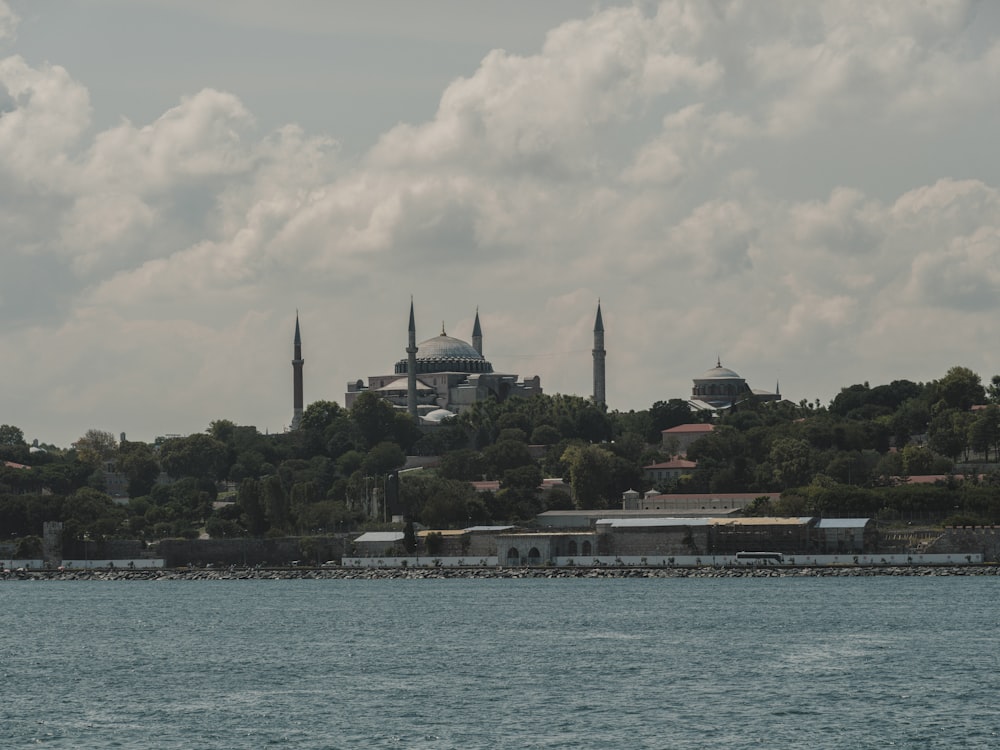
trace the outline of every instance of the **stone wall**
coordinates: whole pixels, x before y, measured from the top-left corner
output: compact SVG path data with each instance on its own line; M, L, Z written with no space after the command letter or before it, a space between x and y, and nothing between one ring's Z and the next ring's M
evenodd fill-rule
M346 535L332 535L320 537L301 537L191 540L175 539L166 539L151 545L146 554L164 558L168 567L173 567L191 564L202 565L210 563L220 565L256 565L260 564L285 565L295 561L311 564L321 563L330 560L339 560L344 556Z
M945 529L941 535L923 550L929 553L946 554L981 553L985 562L1000 562L1000 528L984 527L976 528L953 528Z

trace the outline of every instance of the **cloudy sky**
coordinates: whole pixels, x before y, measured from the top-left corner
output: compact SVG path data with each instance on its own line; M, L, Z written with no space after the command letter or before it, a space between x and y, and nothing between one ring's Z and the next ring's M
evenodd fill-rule
M409 299L414 298L419 340L446 331L468 341L477 305L482 316L485 354L499 371L541 376L545 391L590 395L593 314L600 297L607 333L609 406L626 411L690 393L692 379L720 359L757 387L780 385L786 398L828 401L846 384L935 379L959 363L988 378L1000 371L996 342L1000 308L1000 4L941 0L923 2L678 0L634 3L434 0L358 3L172 0L0 0L0 422L19 425L28 437L65 446L92 426L141 439L200 431L219 417L277 432L291 421L291 337L298 308L304 341L306 400L342 400L347 381L387 372L404 353Z

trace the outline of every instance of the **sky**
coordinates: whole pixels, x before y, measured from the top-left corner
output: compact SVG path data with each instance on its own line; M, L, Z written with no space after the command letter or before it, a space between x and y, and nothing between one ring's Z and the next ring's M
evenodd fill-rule
M514 0L336 3L313 0L0 0L0 423L18 425L28 438L66 447L92 427L138 440L203 431L218 418L278 433L292 420L292 339L297 310L301 320L306 400L343 401L347 382L389 372L404 352L411 295L419 342L442 331L468 341L478 307L486 356L500 372L539 377L546 393L592 394L593 319L600 299L606 332L608 406L624 411L691 394L692 380L720 360L756 387L824 404L851 383L934 380L960 364L989 379L1000 370L997 342L1000 300L1000 4L945 0L919 2L688 0L637 3Z

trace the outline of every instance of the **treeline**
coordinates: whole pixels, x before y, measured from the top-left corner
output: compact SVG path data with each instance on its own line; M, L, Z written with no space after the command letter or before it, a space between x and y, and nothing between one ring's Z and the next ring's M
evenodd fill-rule
M373 392L362 393L350 410L325 400L307 406L299 430L271 436L224 419L213 421L205 432L147 443L116 441L112 434L91 429L68 450L29 448L18 428L0 424L0 458L15 465L0 464L0 528L11 537L37 537L45 520L64 521L67 540L123 538L313 534L382 523L395 511L432 528L527 521L549 509L618 507L624 490L675 492L781 492L778 507L757 507L756 512L955 517L979 522L1000 520L991 473L973 465L995 463L1000 451L1000 375L986 387L972 370L954 366L942 379L923 384L902 380L873 387L866 383L843 388L829 404L742 401L716 419L714 430L690 446L686 454L698 467L674 482L655 486L644 478L643 466L671 458L678 446L661 441L662 430L706 417L690 411L685 400L661 401L642 411L609 412L584 398L560 395L486 402L426 433ZM118 505L105 493L108 468L125 478L129 502ZM438 457L435 469L397 474L409 455ZM941 487L915 487L906 477L928 474L951 476ZM570 490L537 491L544 477L564 478ZM476 492L470 481L497 480L496 492Z

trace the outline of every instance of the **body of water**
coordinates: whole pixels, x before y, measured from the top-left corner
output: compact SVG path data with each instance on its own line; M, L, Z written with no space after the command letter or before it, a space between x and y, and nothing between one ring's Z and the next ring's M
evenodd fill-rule
M0 748L463 748L1000 748L1000 581L995 577L878 578L415 580L84 582L0 582Z

